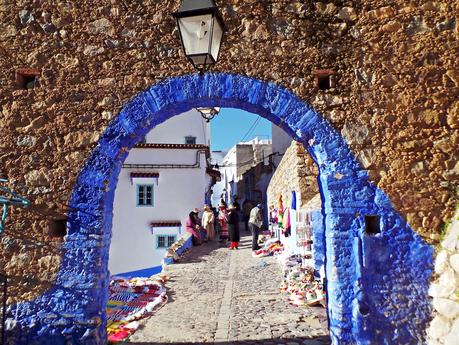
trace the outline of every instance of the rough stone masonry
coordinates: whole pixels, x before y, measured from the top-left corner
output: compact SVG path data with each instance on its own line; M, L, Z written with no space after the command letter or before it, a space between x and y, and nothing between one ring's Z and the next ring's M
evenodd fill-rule
M458 5L452 1L356 1L304 2L289 0L251 2L230 0L220 4L229 30L216 71L236 73L278 83L293 91L326 117L342 134L376 185L387 193L397 208L424 239L435 242L440 239L443 226L452 216L457 200L459 165L459 121L458 18ZM167 77L193 72L180 49L177 29L170 14L178 8L178 1L89 1L76 3L68 1L27 1L13 2L2 0L0 4L0 125L2 136L0 155L0 176L9 178L11 187L32 199L33 208L10 215L0 251L3 268L12 279L9 303L36 298L49 287L59 266L61 239L49 236L49 221L65 216L67 203L77 175L107 124L128 100L149 86ZM331 89L319 91L315 79L325 70L332 74ZM20 77L36 76L36 82L24 84Z

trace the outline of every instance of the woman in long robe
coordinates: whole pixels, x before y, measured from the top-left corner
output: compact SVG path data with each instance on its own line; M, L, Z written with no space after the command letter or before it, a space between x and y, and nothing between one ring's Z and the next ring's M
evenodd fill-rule
M231 242L229 249L231 250L236 249L238 249L238 245L240 240L239 221L239 218L237 208L232 205L231 205L229 209L228 217L228 221L229 239Z
M193 244L196 245L201 245L202 243L202 239L200 233L200 227L196 220L197 219L196 215L194 211L193 211L189 213L189 216L186 222L185 228L187 232L191 233L193 236Z
M207 234L207 239L212 241L215 237L215 233L214 224L215 217L213 212L208 205L205 205L204 208L202 219L202 226L205 230Z
M228 213L225 205L220 204L219 207L218 220L220 228L220 239L219 241L221 242L228 239Z

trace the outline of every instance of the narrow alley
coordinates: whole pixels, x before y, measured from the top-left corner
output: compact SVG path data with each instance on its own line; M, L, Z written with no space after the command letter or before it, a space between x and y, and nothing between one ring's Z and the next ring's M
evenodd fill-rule
M215 242L196 247L184 255L180 262L167 267L167 272L171 279L167 284L169 302L153 316L144 322L144 326L129 338L131 344L148 344L171 343L179 344L192 343L265 344L318 345L330 343L326 331L327 323L324 308L296 308L289 305L285 294L279 293L279 285L283 276L275 257L255 258L251 255L250 242L251 238L247 235L242 237L239 251L231 251Z

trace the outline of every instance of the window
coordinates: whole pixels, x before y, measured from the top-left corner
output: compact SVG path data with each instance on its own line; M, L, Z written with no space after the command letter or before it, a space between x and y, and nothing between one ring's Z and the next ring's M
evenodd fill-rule
M334 72L333 70L314 70L313 73L315 85L319 90L327 90L331 88L335 87Z
M48 232L51 237L62 237L66 236L67 232L67 220L66 218L63 218L59 219L54 219L50 220L49 225L49 230Z
M30 68L23 68L16 70L15 77L16 87L19 89L32 89L36 86L40 72L36 69Z
M373 235L377 234L381 232L380 227L380 218L379 216L371 215L366 215L365 218L365 232L368 234Z
M153 206L153 185L137 185L137 206Z
M317 85L320 90L325 90L330 89L331 85L330 80L330 75L318 75L317 78Z
M172 244L176 242L176 235L158 235L156 238L156 247L159 248L168 248L173 245Z
M185 144L194 144L192 145L196 144L196 137L192 136L186 136L185 139Z

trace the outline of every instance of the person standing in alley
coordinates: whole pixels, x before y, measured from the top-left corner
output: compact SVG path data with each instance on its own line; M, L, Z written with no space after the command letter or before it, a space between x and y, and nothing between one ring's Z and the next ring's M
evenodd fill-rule
M206 229L201 226L202 222L202 220L199 216L200 211L198 208L194 208L193 213L194 211L195 216L195 220L199 227L199 230L202 242L208 242L208 238L207 234Z
M218 220L220 231L220 238L219 242L227 241L228 237L228 214L226 206L224 203L220 203L219 207Z
M208 240L212 241L215 237L214 220L215 220L214 213L208 205L204 205L204 209L202 217L202 226L206 231Z
M259 203L256 207L252 208L251 212L250 213L249 223L248 224L250 229L252 233L252 250L255 251L259 249L260 248L258 245L258 240L259 232L262 226L263 222L263 215L262 211L263 207L261 203Z
M228 210L228 225L230 245L229 250L238 249L238 245L240 240L239 223L239 218L238 211L234 204L231 204Z
M240 212L241 208L239 202L236 200L238 200L238 196L236 195L234 196L233 197L233 202L232 204L234 208L235 208L237 212Z
M202 238L200 232L200 226L197 222L197 216L194 211L191 211L188 218L186 222L185 228L187 232L191 233L193 235L192 239L193 243L193 245L201 245L202 243Z

